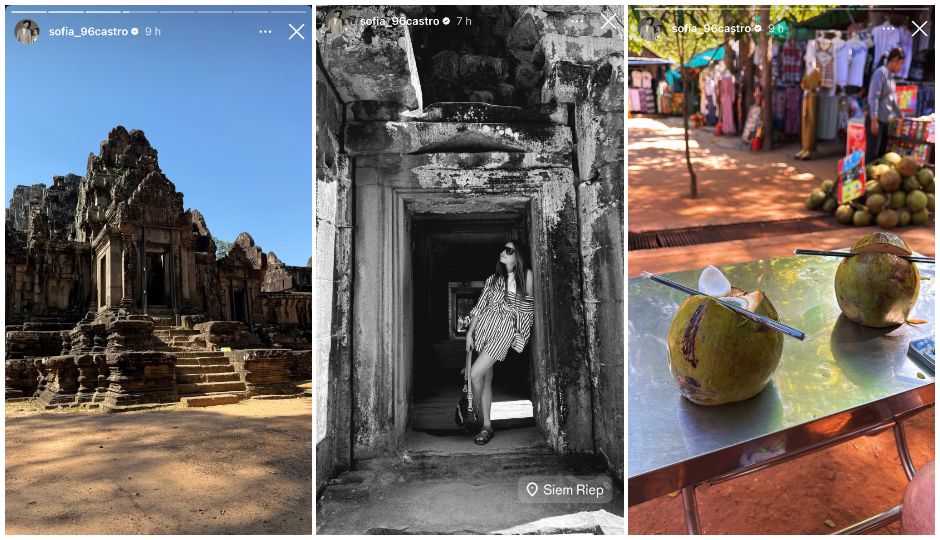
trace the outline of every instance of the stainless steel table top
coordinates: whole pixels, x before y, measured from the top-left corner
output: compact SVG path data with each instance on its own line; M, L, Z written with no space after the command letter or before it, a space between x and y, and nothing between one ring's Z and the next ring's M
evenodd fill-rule
M631 504L707 479L711 475L695 469L710 468L716 474L726 474L787 452L796 443L779 434L802 427L804 441L843 433L848 427L876 420L875 416L898 414L898 410L883 410L892 397L920 394L915 404L932 403L934 375L906 355L911 340L934 335L934 265L920 264L921 286L918 301L909 317L929 320L926 324L876 330L858 325L842 317L834 294L834 274L841 259L816 256L794 256L719 267L734 286L747 290L763 290L777 309L781 322L807 333L805 342L785 336L781 360L770 384L758 396L742 402L710 407L693 404L681 396L669 371L666 338L671 319L688 295L640 277L628 280L628 401L628 474ZM701 269L665 274L670 279L696 288ZM882 408L876 413L838 415L865 405ZM652 477L659 477L658 486L640 485ZM633 489L644 492L634 497ZM741 444L760 440L760 444ZM829 418L828 425L818 421Z

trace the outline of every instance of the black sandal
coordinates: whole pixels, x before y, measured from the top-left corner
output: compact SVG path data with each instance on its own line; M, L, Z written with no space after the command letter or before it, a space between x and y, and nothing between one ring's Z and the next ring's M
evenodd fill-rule
M492 438L494 434L492 428L483 427L473 441L478 445L484 445L488 443Z

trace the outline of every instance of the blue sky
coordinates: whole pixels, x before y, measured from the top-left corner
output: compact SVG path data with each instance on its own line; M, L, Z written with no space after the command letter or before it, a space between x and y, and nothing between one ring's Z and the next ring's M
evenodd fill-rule
M141 129L158 152L161 169L184 196L184 206L201 210L213 235L230 242L242 231L248 231L263 250L275 252L286 264L305 265L312 253L311 60L313 40L309 8L301 6L217 6L123 7L6 6L6 142L5 207L16 184L51 183L52 176L74 173L84 176L88 154L96 153L111 128L119 124L129 129ZM10 11L55 10L271 10L302 11L306 14L14 14ZM140 28L138 37L77 38L49 36L49 29L74 28ZM27 17L38 22L41 32L36 44L24 45L14 40L14 24ZM289 23L302 28L304 39L292 38ZM147 27L160 29L160 37L143 35Z

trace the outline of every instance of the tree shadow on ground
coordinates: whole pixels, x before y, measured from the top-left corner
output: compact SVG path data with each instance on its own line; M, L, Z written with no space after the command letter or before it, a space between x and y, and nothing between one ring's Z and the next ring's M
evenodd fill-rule
M265 407L281 408L281 414L245 415L236 405L206 409L175 409L130 413L44 413L21 417L6 417L6 533L15 534L310 534L312 530L311 503L312 492L310 399L296 399Z

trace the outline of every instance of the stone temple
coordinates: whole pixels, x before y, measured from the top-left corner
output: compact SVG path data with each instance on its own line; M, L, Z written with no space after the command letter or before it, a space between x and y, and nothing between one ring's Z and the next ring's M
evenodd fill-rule
M89 155L85 177L72 174L54 177L51 185L16 186L6 214L6 398L34 397L46 408L80 406L117 410L184 401L191 405L231 402L250 396L299 393L297 382L311 379L312 268L284 265L273 252L265 254L248 233L241 233L221 257L201 213L183 207L183 196L159 168L157 153L141 131L117 126L100 145L99 153Z
M496 366L494 401L526 408L541 441L517 462L536 463L551 456L589 456L600 460L611 476L623 482L623 217L624 160L623 31L604 20L623 21L623 6L336 6L317 10L316 138L317 436L318 492L337 490L344 482L328 480L407 454L399 469L427 475L447 452L409 446L421 433L443 433L454 427L453 408L459 396L464 347L459 318L475 300L505 241L517 237L528 243L535 280L536 313L532 337L524 352ZM472 26L344 24L333 19L338 10L351 19L381 20L402 17L470 18ZM485 466L502 466L495 453Z

